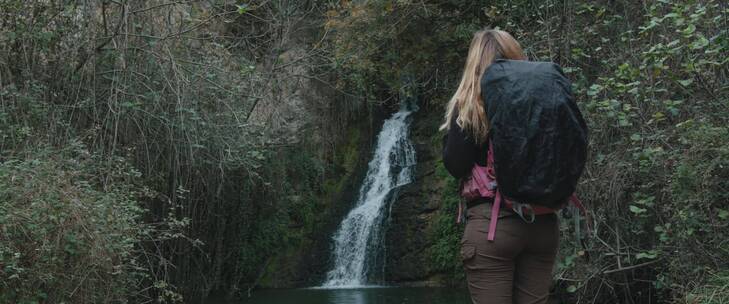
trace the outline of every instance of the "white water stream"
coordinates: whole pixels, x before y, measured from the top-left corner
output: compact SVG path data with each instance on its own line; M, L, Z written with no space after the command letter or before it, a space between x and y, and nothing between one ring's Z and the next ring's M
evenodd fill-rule
M368 279L374 272L383 270L384 234L383 230L396 189L412 181L413 167L416 162L414 149L409 138L410 116L415 109L413 105L403 104L400 110L384 122L382 129L378 135L376 148L372 159L369 163L367 173L359 192L356 204L342 222L333 237L334 245L333 257L334 261L333 267L327 274L327 279L322 288L344 288L361 287L368 284Z

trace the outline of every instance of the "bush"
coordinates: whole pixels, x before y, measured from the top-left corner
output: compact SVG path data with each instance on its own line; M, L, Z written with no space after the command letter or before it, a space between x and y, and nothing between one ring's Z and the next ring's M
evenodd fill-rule
M465 279L460 252L461 245L460 240L463 233L463 225L457 224L455 218L458 206L461 200L458 194L455 190L458 186L458 181L447 172L442 162L438 162L436 169L436 174L438 178L446 181L445 191L441 193L442 206L436 213L432 225L427 233L429 237L429 242L433 244L428 251L428 259L430 266L434 271L446 274L446 283L457 285Z
M155 229L141 221L145 211L136 199L149 194L143 188L139 188L132 182L140 175L119 158L107 163L100 163L78 144L66 150L58 151L43 146L24 157L11 158L0 163L0 303L126 303L129 299L150 297L151 292L142 292L144 283L155 283L162 300L175 298L161 278L156 279L149 266L149 258L141 248L141 244L155 235Z

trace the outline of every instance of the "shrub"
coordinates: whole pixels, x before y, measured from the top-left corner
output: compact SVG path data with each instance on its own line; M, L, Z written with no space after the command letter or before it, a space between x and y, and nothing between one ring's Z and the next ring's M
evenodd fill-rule
M137 199L150 193L133 182L140 174L128 166L123 159L114 159L107 163L100 163L78 143L68 149L59 151L46 147L41 147L23 157L7 159L0 163L0 303L125 303L129 300L148 298L153 292L144 292L144 283L156 285L149 290L160 291L160 299L175 299L176 295L166 285L163 278L156 277L150 268L150 257L142 249L142 242L156 236L156 229L141 222L145 212Z

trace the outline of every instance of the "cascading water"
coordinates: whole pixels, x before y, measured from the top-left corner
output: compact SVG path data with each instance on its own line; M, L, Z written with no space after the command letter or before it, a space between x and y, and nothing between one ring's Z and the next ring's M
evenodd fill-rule
M411 182L415 160L415 152L409 138L410 115L417 110L415 104L403 103L401 109L384 122L382 129L378 135L376 148L372 159L369 163L367 174L359 192L358 199L354 207L342 222L334 236L333 267L327 274L327 280L322 287L336 288L359 287L367 284L372 272L384 269L377 265L383 258L384 243L383 228L387 214L386 214L398 188Z

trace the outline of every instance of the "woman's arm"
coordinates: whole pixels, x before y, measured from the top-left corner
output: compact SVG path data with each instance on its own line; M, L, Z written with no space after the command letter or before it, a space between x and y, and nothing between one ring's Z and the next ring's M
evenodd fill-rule
M443 148L442 152L444 165L449 173L456 178L466 177L470 173L473 166L476 161L478 148L475 142L464 130L460 128L456 122L457 116L454 116L450 123L450 127L447 134L443 137Z

